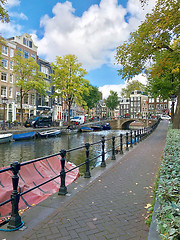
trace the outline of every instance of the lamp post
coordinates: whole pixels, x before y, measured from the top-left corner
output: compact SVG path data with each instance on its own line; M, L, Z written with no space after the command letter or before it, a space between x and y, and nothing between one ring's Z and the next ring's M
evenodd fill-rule
M2 130L5 130L5 107L8 100L5 96L3 99L2 97L3 111L3 123Z

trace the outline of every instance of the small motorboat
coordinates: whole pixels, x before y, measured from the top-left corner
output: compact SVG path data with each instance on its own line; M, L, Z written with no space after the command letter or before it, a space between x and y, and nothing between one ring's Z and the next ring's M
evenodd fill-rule
M44 138L53 137L60 135L61 131L56 129L57 130L50 130L39 132L38 131L38 136L41 137L46 137Z
M90 127L95 131L101 131L103 129L101 125L99 124L97 124Z
M24 140L31 139L35 137L35 131L31 132L29 132L18 134L13 134L13 140L18 141Z
M84 127L82 127L78 130L81 132L89 132L93 131L93 128L83 126Z
M110 130L111 128L110 124L108 123L106 123L102 125L103 130Z
M13 136L11 133L6 133L8 134L0 134L0 144L3 143L11 142L13 139L12 135Z

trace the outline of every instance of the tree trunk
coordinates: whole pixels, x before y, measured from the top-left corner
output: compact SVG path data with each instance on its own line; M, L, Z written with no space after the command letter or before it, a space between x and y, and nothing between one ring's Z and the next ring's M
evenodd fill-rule
M23 125L23 109L22 104L23 96L22 89L20 89L20 123L22 127Z
M180 129L180 86L179 84L178 93L177 100L177 104L175 114L174 116L172 128L175 129Z
M71 105L69 101L68 102L68 127L70 124L70 113Z

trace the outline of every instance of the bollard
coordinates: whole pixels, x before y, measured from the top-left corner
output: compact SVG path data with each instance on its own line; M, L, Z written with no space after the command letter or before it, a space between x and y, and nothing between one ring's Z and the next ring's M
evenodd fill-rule
M134 145L138 144L137 143L136 134L136 129L134 132Z
M123 136L124 135L120 134L120 154L123 154Z
M112 139L112 156L111 160L116 160L115 153L115 136L113 136Z
M104 150L105 146L105 139L104 138L106 137L103 136L101 141L102 143L102 158L101 167L106 167L105 158L105 154Z
M86 150L86 171L84 175L84 178L90 178L91 176L89 169L89 150L90 144L88 143L85 144Z
M18 209L19 199L20 197L18 192L17 190L18 186L19 176L17 175L20 169L20 164L17 162L15 162L11 164L12 171L14 175L13 174L12 179L13 189L11 197L12 199L11 203L12 205L12 210L10 219L7 227L10 229L15 229L21 226L22 225L21 218L19 215L19 207Z
M126 151L129 151L128 142L128 131L126 134Z
M59 189L58 195L66 195L67 193L67 187L65 185L65 179L66 173L64 168L65 164L65 162L66 150L62 149L60 152L61 160L61 170L60 175L61 181L61 185Z
M132 149L133 145L132 134L132 129L130 132L130 146Z

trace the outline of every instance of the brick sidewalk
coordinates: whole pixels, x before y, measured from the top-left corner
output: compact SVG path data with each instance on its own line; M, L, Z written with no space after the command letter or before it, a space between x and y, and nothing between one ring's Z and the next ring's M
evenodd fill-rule
M67 240L71 239L76 240L95 240L97 239L102 240L106 239L121 240L147 240L149 230L145 222L145 218L147 215L145 207L147 204L152 202L152 188L154 183L165 145L168 123L162 120L156 130L145 140L141 142L124 156L116 155L116 159L111 167L107 169L98 177L86 186L82 188L67 201L41 222L31 229L26 230L18 236L19 231L12 233L7 233L3 235L0 232L0 237L8 240L14 236L14 239L36 239L41 240L56 239Z

